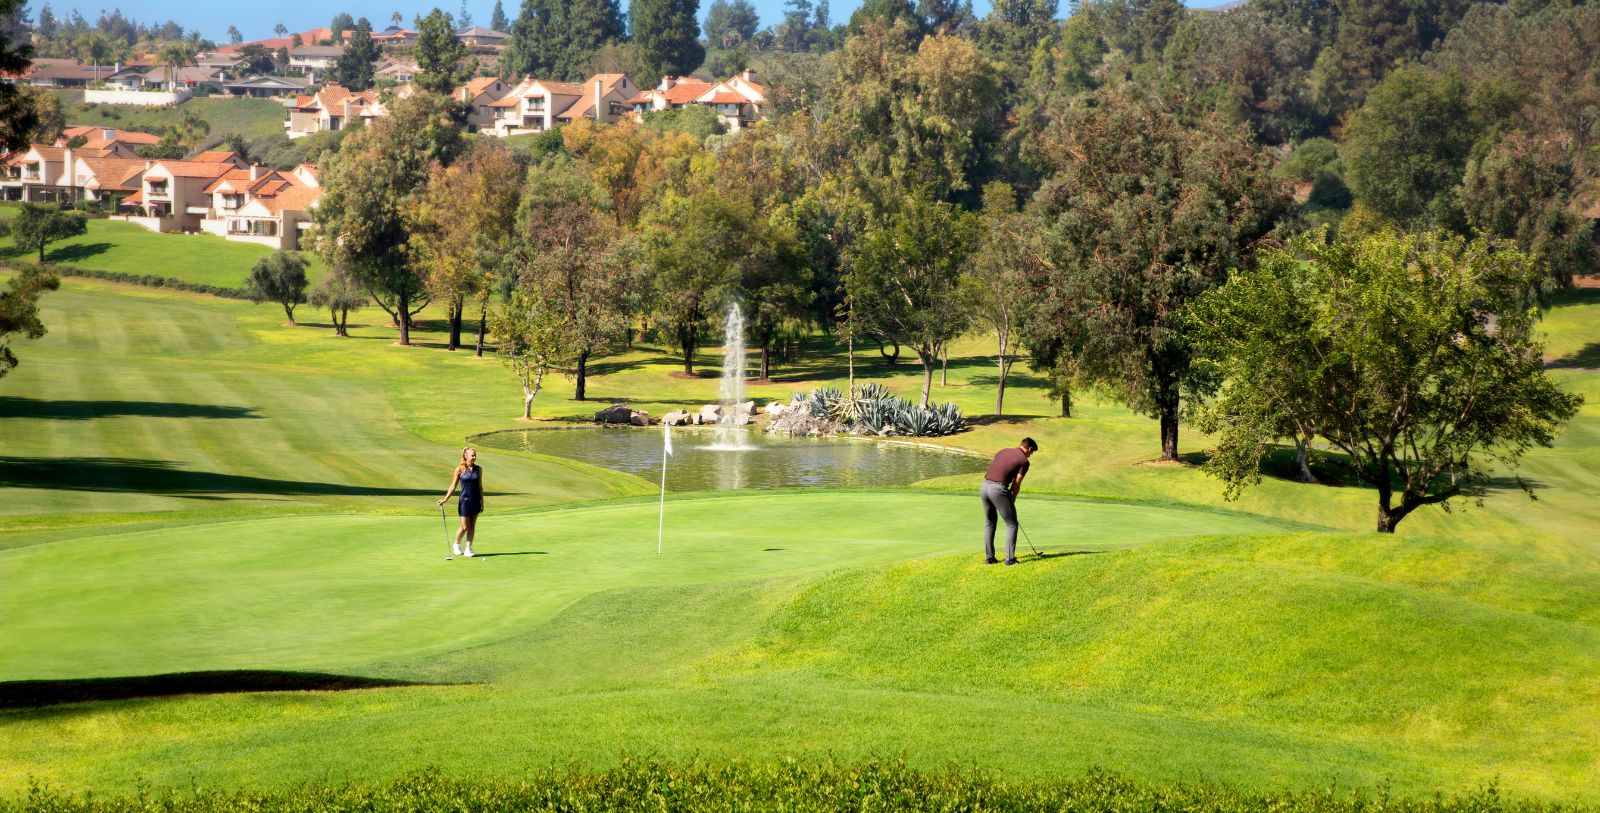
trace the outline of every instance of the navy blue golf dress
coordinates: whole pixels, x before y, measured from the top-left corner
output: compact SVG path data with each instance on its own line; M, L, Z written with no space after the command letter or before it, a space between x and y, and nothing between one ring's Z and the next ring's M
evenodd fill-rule
M463 516L475 516L483 511L483 495L481 481L481 467L474 466L460 474L459 479L460 493L458 503L458 515Z

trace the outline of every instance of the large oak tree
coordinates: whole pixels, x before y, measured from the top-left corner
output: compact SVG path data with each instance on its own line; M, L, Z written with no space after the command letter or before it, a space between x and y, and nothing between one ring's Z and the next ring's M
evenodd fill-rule
M1041 153L1053 161L1054 174L1038 194L1035 215L1044 246L1029 283L1029 324L1024 339L1037 365L1048 368L1065 356L1080 360L1079 376L1117 394L1129 407L1159 419L1163 461L1177 458L1179 412L1184 390L1204 389L1209 382L1196 375L1180 312L1192 298L1224 282L1229 269L1243 263L1254 244L1269 233L1290 202L1285 187L1270 174L1270 163L1256 148L1247 129L1211 118L1185 118L1166 100L1127 85L1103 88L1058 117L1043 138Z

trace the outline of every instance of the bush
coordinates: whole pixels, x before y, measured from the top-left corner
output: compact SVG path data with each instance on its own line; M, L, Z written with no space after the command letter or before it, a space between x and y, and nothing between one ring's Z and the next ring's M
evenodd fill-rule
M148 287L166 288L210 295L231 299L249 300L249 296L243 289L239 289L193 283L172 278L155 275L139 275L108 271L85 269L60 264L46 263L42 267L60 276L91 278Z
M833 423L844 431L881 436L942 436L956 433L964 427L964 420L958 408L952 403L926 409L894 395L882 384L870 383L853 389L848 395L832 387L820 388L804 395L797 393L792 396L791 408L803 412L810 418Z
M1355 791L1246 791L1210 784L1145 784L1099 770L1074 779L1008 781L980 771L918 771L902 762L760 764L737 762L677 765L626 759L610 770L542 769L520 778L453 778L434 771L413 774L385 784L325 783L271 791L186 790L118 797L76 795L35 787L23 798L0 801L0 813L114 813L159 810L169 813L219 813L236 810L397 812L426 810L517 811L854 811L974 811L1071 810L1087 813L1149 813L1202 810L1211 813L1359 813L1378 809L1387 813L1553 813L1580 808L1509 799L1492 786L1464 795L1408 799Z

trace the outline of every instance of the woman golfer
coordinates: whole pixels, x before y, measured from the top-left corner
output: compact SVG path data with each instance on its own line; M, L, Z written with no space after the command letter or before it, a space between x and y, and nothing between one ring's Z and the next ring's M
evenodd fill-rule
M454 471L452 481L444 497L436 502L442 507L459 485L458 513L460 517L460 526L456 534L453 549L454 554L470 558L474 556L473 543L477 516L484 510L484 496L482 470L476 463L476 450L470 447L462 449L461 459ZM466 541L464 551L462 544L463 536Z

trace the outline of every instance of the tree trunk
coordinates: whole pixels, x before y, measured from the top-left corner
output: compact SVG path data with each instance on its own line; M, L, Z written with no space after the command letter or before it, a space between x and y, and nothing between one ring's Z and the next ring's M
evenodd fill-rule
M1396 526L1402 517L1392 509L1392 488L1386 481L1378 485L1379 499L1377 529L1379 533L1393 533ZM1386 467L1383 473L1386 480L1388 473Z
M39 247L38 263L42 265L45 261L45 245L42 241Z
M585 350L579 354L577 359L576 374L575 399L581 401L586 399L586 369L587 361L590 355L590 350Z
M948 346L941 347L940 355L941 359L941 386L948 386Z
M544 366L542 365L537 368L535 377L531 387L524 385L524 407L523 418L531 421L531 404L538 393L542 384L542 380L545 370Z
M853 336L847 339L847 355L848 379L847 392L854 392L854 361Z
M286 313L287 321L290 326L295 326L295 324L293 313L293 305L287 303L283 303L283 307Z
M1160 425L1162 445L1161 461L1176 461L1178 457L1178 418L1177 409L1174 405L1170 407L1162 407L1160 418Z
M483 355L486 333L487 301L486 299L480 304L480 317L478 325L476 341L475 356L481 358Z
M1063 388L1061 396L1061 418L1072 418L1072 398L1070 388Z
M935 363L937 359L935 352L918 349L918 357L924 369L924 374L920 397L920 407L924 409L928 407L929 402Z
M464 305L463 300L453 300L448 304L449 322L449 336L447 350L454 351L460 347L461 330Z
M1003 416L1003 402L1009 365L1007 361L1008 342L1003 336L999 341L998 351L998 380L995 413L996 417Z
M403 290L398 293L397 310L400 334L399 345L404 346L410 346L409 336L410 320L409 308L410 296L409 291Z
M769 346L770 342L762 344L759 365L759 380L766 381L769 376L769 359L770 353Z
M1303 483L1313 483L1318 482L1308 466L1308 449L1310 438L1296 433L1294 439L1296 450L1296 460L1299 471L1299 481Z

